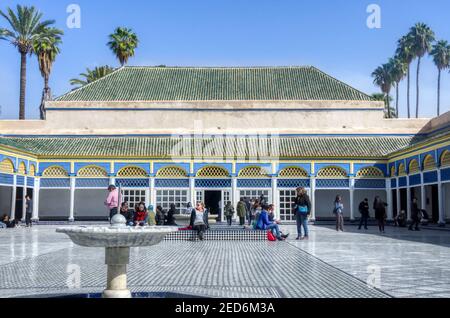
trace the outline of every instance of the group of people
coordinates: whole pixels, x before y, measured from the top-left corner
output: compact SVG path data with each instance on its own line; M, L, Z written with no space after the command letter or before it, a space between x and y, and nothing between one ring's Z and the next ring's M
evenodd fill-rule
M134 211L129 208L128 202L123 202L121 205L120 214L124 216L126 220L126 224L129 226L147 226L145 225L154 226L177 226L175 220L176 208L174 204L171 204L169 211L167 213L161 206L157 206L155 212L152 205L147 208L144 202L140 202L139 204L135 205Z
M387 217L386 209L388 205L378 196L376 196L373 205L373 209L375 212L375 219L377 220L380 233L385 233L385 225ZM360 221L358 229L361 230L362 226L367 230L368 228L368 221L370 217L369 202L366 197L359 205L359 211L361 215Z
M30 195L26 195L25 198L25 221L26 227L32 227L32 219L33 207L33 203L32 199ZM15 219L16 220L11 220L10 216L6 214L4 214L1 219L0 222L0 228L14 228L18 225L18 221Z

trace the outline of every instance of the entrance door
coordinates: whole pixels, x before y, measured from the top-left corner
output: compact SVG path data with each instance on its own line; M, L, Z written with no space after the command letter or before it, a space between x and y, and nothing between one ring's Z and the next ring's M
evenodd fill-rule
M218 220L222 219L223 204L222 195L222 191L213 191L205 190L204 193L205 201L205 205L208 210L210 215L214 215L217 216Z
M438 223L439 221L439 205L438 190L438 186L436 185L432 185L432 193L431 191L432 197L432 213L431 218L433 223Z
M15 215L15 219L17 220L21 220L23 217L23 187L17 187L16 190L16 198Z
M406 213L407 209L407 189L403 188L401 189L400 190L400 196L401 210L405 211Z
M393 211L394 217L396 217L397 216L399 211L397 211L397 192L396 190L392 190L391 193L392 193L392 197Z
M279 213L281 221L294 221L295 219L295 215L292 211L293 206L295 198L296 198L296 190L295 190L289 189L291 190L280 190L279 193Z

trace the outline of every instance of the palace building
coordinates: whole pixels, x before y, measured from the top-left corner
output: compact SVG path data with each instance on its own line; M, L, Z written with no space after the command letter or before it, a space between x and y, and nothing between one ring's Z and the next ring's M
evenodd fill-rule
M230 200L235 206L241 197L257 198L263 193L276 207L277 216L285 221L293 220L291 209L296 187L308 189L313 204L312 219L318 220L332 217L333 202L337 193L343 197L345 218L359 218L358 205L365 197L372 201L377 194L388 203L388 219L392 219L401 210L405 210L410 218L412 197L416 197L421 207L427 210L433 222L443 224L450 219L450 113L431 119L384 119L384 104L313 67L232 67L228 68L188 67L124 67L103 78L46 103L46 120L0 121L0 214L8 213L15 219L24 218L24 195L32 194L34 205L33 220L105 220L108 215L104 202L109 184L120 186L122 196L132 207L139 201L166 208L173 202L182 214L188 202L204 201L213 213L218 213L223 204Z

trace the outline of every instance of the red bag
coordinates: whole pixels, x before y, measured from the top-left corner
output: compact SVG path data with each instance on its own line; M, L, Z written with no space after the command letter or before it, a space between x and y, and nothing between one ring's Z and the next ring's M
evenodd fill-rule
M272 231L269 230L267 233L267 237L268 241L276 241L276 237L273 235Z

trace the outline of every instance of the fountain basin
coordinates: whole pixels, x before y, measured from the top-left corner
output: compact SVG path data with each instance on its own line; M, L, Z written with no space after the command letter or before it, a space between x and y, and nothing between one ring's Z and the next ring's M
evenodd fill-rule
M133 227L135 228L127 227L120 228L108 227L63 227L56 230L59 233L67 234L75 244L85 247L138 247L155 245L161 242L168 233L175 232L179 229L175 227L155 227Z

